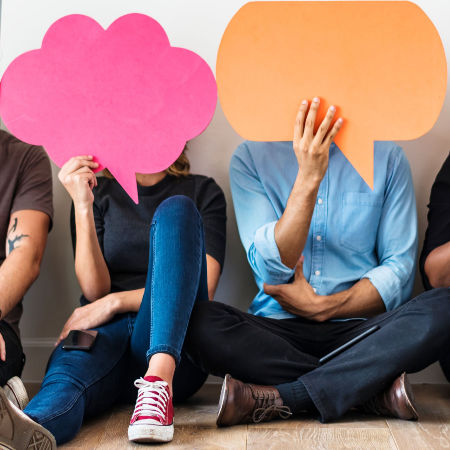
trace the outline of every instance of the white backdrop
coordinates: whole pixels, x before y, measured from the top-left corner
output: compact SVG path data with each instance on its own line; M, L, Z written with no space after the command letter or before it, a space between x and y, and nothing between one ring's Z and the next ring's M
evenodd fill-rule
M46 30L56 20L64 15L76 13L89 15L106 27L118 17L131 12L139 12L147 14L158 20L167 32L172 45L188 48L198 53L214 68L220 39L228 23L234 14L246 1L242 0L115 0L3 0L1 15L0 54L0 76L11 61L21 53L39 47ZM46 359L63 323L77 303L80 291L74 275L68 220L70 201L56 179L57 168L53 166L56 217L43 264L41 275L26 297L25 312L21 326L28 361L25 372L25 379L38 381L44 370ZM255 287L238 237L229 189L228 168L230 157L241 140L227 122L219 105L210 127L199 137L191 142L189 154L194 172L213 176L224 190L228 201L228 231L227 260L216 298L221 301L246 309L255 293ZM439 120L431 132L416 141L401 142L412 167L417 198L421 242L424 233L426 217L426 207L432 182L450 148L450 98L448 94ZM427 13L440 32L448 58L450 54L450 3L446 0L416 0L417 4ZM436 365L413 377L414 381L441 382L445 379ZM419 293L423 289L417 276L415 293Z

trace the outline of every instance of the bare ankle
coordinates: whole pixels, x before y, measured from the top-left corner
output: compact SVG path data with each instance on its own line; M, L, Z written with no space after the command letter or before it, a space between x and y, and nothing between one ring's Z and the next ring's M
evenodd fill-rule
M162 353L159 353L152 355L151 360L150 358L148 369L145 376L156 376L160 378L164 381L168 383L171 394L172 392L172 383L176 364L174 357L168 354Z

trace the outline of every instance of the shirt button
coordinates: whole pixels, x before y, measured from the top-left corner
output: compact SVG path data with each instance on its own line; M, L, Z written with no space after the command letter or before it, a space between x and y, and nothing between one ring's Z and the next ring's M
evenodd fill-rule
M318 200L318 204L321 205L323 202L322 198L319 198Z
M323 238L319 235L316 237L317 241L321 241L322 239Z
M317 291L316 288L313 288L314 293L318 292Z
M318 270L316 270L315 273L316 276L318 276L322 273Z

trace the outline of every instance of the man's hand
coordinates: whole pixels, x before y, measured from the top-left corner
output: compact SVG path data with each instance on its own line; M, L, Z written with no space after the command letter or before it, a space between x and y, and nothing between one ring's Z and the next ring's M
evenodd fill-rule
M0 334L0 357L1 361L5 362L6 360L6 346L5 342L1 333Z
M81 307L76 308L69 318L64 326L60 335L55 345L56 346L64 339L66 338L71 330L87 330L97 327L110 321L119 309L117 298L114 294L110 294L89 304Z
M294 280L291 284L270 285L264 284L264 292L276 299L285 310L295 315L301 316L307 319L320 322L336 318L369 317L382 313L386 311L384 303L378 291L368 278L364 278L355 283L351 288L340 292L325 296L317 295L312 287L305 278L303 272L303 255L297 263Z
M330 106L324 119L318 129L314 136L314 131L317 114L320 102L319 98L314 98L308 112L308 101L303 100L297 115L294 131L293 147L299 164L299 173L304 182L309 182L313 185L319 185L325 174L328 166L329 156L329 149L334 139L342 126L343 121L340 117L331 128L331 126L336 110L335 106Z
M275 226L275 240L283 263L291 269L295 266L304 249L319 188L328 166L330 145L342 126L343 120L339 119L331 126L336 110L334 106L330 107L315 135L314 129L320 101L315 97L308 112L308 102L304 99L297 115L294 131L293 147L299 166L298 173L283 214Z
M317 295L312 287L305 278L303 272L303 264L304 258L302 255L296 266L294 281L288 284L272 285L264 284L264 292L276 299L285 310L295 315L301 316L310 320L320 321L319 322L327 320L330 312L334 306L334 302L330 301L330 297Z

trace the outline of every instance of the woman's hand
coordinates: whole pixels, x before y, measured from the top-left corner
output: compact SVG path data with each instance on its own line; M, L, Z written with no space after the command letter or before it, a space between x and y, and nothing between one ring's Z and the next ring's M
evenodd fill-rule
M331 126L336 110L335 106L330 106L326 115L316 133L314 134L315 123L320 102L319 98L314 98L308 111L308 101L303 100L297 115L294 132L293 146L299 165L299 173L304 181L314 185L319 185L325 174L328 166L330 146L342 126L343 121L340 117L331 128Z
M64 339L66 338L71 330L86 330L98 327L110 321L119 310L118 298L113 293L84 306L76 308L65 324L59 337L55 345L56 346Z
M99 164L93 161L93 157L91 156L84 155L71 158L71 159L64 164L57 176L73 200L75 207L84 207L91 206L94 200L94 196L92 190L97 184L97 179L92 169L98 168Z

